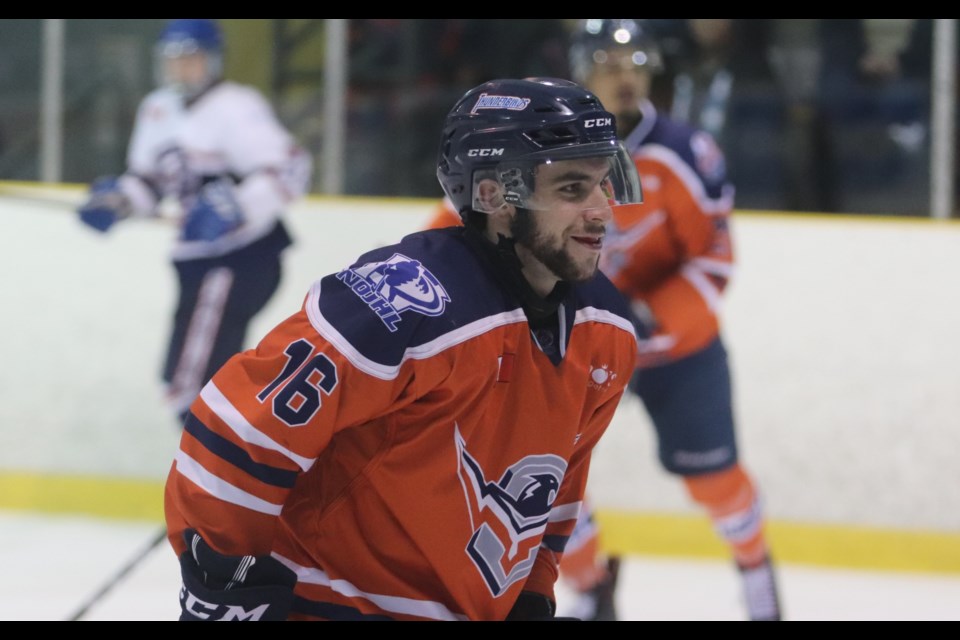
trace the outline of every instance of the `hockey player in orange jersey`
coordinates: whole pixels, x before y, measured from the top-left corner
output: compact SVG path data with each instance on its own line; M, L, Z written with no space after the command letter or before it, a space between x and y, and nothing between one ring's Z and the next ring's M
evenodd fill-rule
M725 287L733 272L734 257L729 228L735 189L727 179L724 154L709 134L660 115L647 97L653 75L662 69L661 53L653 35L641 20L581 20L573 36L570 58L573 78L592 91L617 118L619 132L637 165L645 198L641 205L617 208L599 265L629 300L640 339L636 371L628 389L641 398L657 432L660 462L666 471L681 477L691 499L706 511L721 539L726 543L739 570L748 617L753 620L779 620L781 615L775 576L763 525L764 519L758 488L739 461L734 424L730 375L719 319ZM560 571L580 595L569 611L587 620L616 620L616 581L620 558L604 558L599 542L602 532L589 510L584 509ZM447 201L441 203L427 227L440 227L456 223Z
M597 267L613 209L642 201L635 166L616 136L615 120L589 92L564 79L493 80L468 91L450 111L441 136L437 175L464 225L410 234L394 245L377 248L314 283L300 310L271 330L254 349L237 354L213 376L191 408L166 485L165 507L168 537L182 565L181 620L524 620L553 618L558 564L581 508L591 452L611 421L634 366L636 336L625 300Z

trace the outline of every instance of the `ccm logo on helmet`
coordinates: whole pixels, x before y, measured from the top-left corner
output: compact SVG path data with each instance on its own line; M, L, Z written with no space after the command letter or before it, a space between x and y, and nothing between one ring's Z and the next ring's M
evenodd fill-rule
M504 148L483 148L481 149L471 149L467 152L467 156L472 157L485 157L502 156L504 152Z
M612 126L612 118L598 118L594 119L584 119L584 128L590 128Z

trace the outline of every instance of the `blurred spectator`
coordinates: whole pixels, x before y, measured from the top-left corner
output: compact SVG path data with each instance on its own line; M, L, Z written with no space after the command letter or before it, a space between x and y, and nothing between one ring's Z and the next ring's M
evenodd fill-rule
M890 187L897 175L901 139L890 135L890 125L905 125L922 118L923 100L916 92L902 91L903 85L895 84L901 77L899 55L908 44L913 21L907 19L771 19L769 58L787 108L783 145L787 188L786 209L806 211L844 212L852 209L852 203L860 198L858 209L866 213L871 207L869 196L884 195L877 187Z
M769 56L781 94L786 104L786 117L783 146L785 150L786 188L785 208L794 210L831 211L837 206L833 181L832 155L827 144L825 119L820 107L818 85L821 69L822 52L820 42L819 19L774 19L772 23Z
M659 19L648 21L663 45L665 72L654 78L649 99L660 109L678 121L686 122L712 134L726 151L731 180L739 185L740 206L748 208L776 208L782 198L782 173L779 169L780 146L777 138L783 121L783 103L775 89L773 72L764 53L768 45L770 21L762 19Z
M692 124L709 132L722 141L735 86L739 92L744 86L773 80L764 56L756 56L757 49L765 46L767 35L767 21L750 19L689 19L684 22L689 35L686 55L677 55L672 61L672 91L670 111L672 117Z
M901 77L901 56L910 43L914 31L915 19L862 19L862 27L864 32L865 48L858 61L859 70L868 79L888 80Z
M350 163L359 163L357 170L348 172L347 193L374 195L442 196L435 175L436 146L433 136L423 136L443 120L450 105L468 89L490 79L538 76L565 77L567 73L566 51L567 23L561 19L371 19L350 21L350 71L349 138L365 150L361 155L351 154Z

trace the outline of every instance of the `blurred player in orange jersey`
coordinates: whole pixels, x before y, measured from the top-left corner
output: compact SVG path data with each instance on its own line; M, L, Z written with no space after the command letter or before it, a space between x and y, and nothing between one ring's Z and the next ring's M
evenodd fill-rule
M570 58L573 78L591 90L617 118L618 129L637 166L644 194L643 204L617 209L604 244L600 267L629 300L640 342L636 369L628 389L641 398L657 432L660 462L666 471L681 477L691 499L705 510L722 540L726 543L739 570L748 617L752 620L780 620L781 612L775 574L765 534L763 510L757 486L741 464L736 441L730 373L719 321L723 293L735 266L729 227L735 188L727 180L724 154L710 134L659 114L648 97L654 75L662 69L662 56L654 36L642 20L583 20L574 35ZM583 510L560 570L580 596L569 612L583 619L616 620L616 585L619 557L604 558L599 543L600 529L589 510ZM457 222L443 202L426 226L435 228Z

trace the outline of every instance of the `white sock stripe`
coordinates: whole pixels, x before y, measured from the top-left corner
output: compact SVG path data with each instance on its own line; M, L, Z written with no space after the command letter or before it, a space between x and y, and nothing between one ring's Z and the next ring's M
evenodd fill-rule
M713 522L717 531L725 540L735 543L748 540L760 530L762 522L761 503L759 497L755 497L747 509L717 519Z

